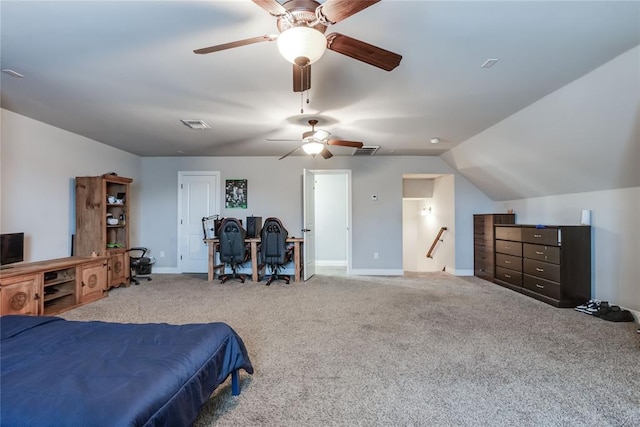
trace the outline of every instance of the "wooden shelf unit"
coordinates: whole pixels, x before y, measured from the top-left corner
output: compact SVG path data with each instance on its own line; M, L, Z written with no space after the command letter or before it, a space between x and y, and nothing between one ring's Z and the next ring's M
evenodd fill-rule
M128 251L130 247L129 236L129 219L130 185L133 179L114 175L107 174L100 176L76 177L76 233L74 247L74 255L89 256L95 254L108 257L108 287L128 286L130 282L130 272ZM118 220L118 224L107 224L107 217Z

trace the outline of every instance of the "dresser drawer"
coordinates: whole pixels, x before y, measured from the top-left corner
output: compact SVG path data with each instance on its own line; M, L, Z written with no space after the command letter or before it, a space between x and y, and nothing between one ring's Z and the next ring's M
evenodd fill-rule
M560 242L560 230L557 228L535 228L527 227L522 229L522 242L534 243L544 245L559 246Z
M495 227L495 238L502 240L521 241L521 227Z
M475 252L481 251L485 251L493 253L493 248L494 248L492 240L476 240L478 239L474 240L474 248Z
M560 283L560 265L529 259L530 258L523 258L523 270L525 274L526 274Z
M522 286L522 273L504 268L500 267L496 267L495 279L504 281L517 286Z
M551 298L558 300L560 299L560 286L558 283L525 274L523 277L523 287L531 291L542 294Z
M496 265L502 267L520 272L522 271L522 258L510 255L496 253L496 257L495 261Z
M526 243L523 246L524 257L538 260L551 263L558 264L560 263L560 248L556 246L551 246L537 245Z
M474 270L487 272L488 273L493 274L494 266L493 260L489 259L476 259L474 263Z
M474 259L477 260L485 260L490 261L493 265L494 255L493 250L489 251L485 250L477 247L475 247L474 255Z
M501 240L496 240L495 244L496 252L507 254L520 257L522 254L522 243L518 242Z

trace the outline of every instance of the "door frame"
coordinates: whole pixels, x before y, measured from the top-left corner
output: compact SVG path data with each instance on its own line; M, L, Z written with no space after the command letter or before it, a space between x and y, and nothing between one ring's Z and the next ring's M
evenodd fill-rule
M349 169L311 169L313 170L306 170L315 177L315 175L346 175L347 181L347 185L346 198L345 202L347 207L347 253L346 252L347 260L347 275L351 274L352 268L352 171ZM305 223L302 228L306 228ZM306 203L305 199L302 203Z
M185 176L215 176L217 179L217 194L214 203L215 203L214 212L208 214L210 215L221 214L221 171L178 171L178 177L177 192L178 196L177 211L177 239L176 244L177 272L181 274L183 271L183 264L180 256L181 242L183 238L182 228L180 223L182 211L182 187Z

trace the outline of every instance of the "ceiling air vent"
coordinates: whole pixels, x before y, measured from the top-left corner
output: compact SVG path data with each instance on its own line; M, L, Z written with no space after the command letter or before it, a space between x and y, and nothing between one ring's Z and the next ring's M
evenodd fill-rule
M372 155L381 147L379 146L364 146L362 147L357 149L353 152L353 156Z
M202 120L201 120L182 119L181 122L192 129L198 130L202 130L211 129L211 127Z

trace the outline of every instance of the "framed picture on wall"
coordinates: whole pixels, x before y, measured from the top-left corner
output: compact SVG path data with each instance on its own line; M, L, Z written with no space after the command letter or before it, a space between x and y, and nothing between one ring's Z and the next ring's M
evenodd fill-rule
M247 179L227 179L225 185L225 208L232 209L234 208L247 209Z

